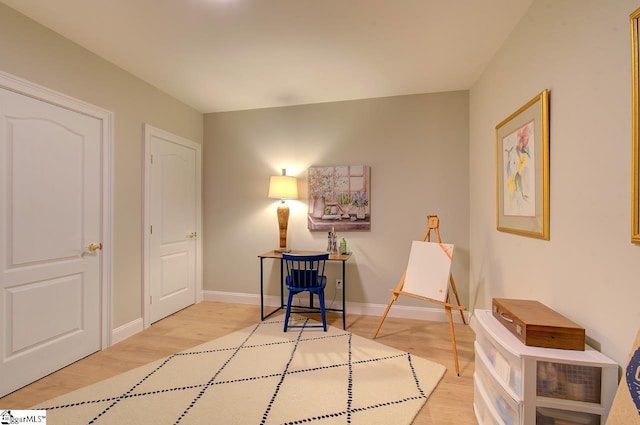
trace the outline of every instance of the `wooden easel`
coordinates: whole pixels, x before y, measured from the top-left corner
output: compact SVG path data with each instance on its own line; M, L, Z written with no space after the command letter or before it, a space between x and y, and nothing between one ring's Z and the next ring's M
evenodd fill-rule
M450 332L456 372L459 377L459 367L455 337L454 326L452 314L452 309L460 310L462 320L465 325L467 324L464 315L465 308L461 305L455 283L451 274L449 277L450 288L453 292L456 299L457 304L450 303L450 293L447 291L445 302L403 291L406 274L406 270L395 289L389 289L393 294L378 325L373 336L375 340L381 327L392 305L397 299L399 295L404 295L415 298L438 304L443 306L449 319ZM435 215L427 215L427 228L422 239L423 242L430 242L431 238L431 231L435 230L436 242L441 243L439 228L439 218Z

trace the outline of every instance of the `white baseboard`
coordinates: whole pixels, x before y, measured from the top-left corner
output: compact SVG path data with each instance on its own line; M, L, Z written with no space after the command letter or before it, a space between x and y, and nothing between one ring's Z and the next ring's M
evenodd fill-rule
M438 322L447 322L448 319L444 309L425 307L416 307L394 304L386 317L388 317L433 321ZM204 290L202 293L204 301L254 305L260 305L260 296L256 294L235 293ZM113 330L111 339L112 344L116 344L144 330L142 318L138 318ZM348 314L350 313L359 315L382 316L387 305L377 304L370 304L347 302L346 309ZM280 305L280 297L276 296L264 296L264 305L270 307L276 307ZM462 323L460 315L455 311L453 317L455 323ZM465 319L469 324L469 312L465 310ZM332 303L328 301L329 308Z
M448 322L448 318L444 309L427 307L413 307L394 304L386 317L391 317L432 321L441 322ZM255 305L260 305L260 296L256 294L232 293L228 292L210 291L204 290L203 295L204 301L231 303ZM382 316L387 305L377 304L370 304L347 302L346 306L347 314L351 313L361 315ZM264 296L264 306L275 307L280 305L280 296ZM454 311L454 323L462 323L461 316ZM465 310L465 319L469 324L469 312ZM331 304L327 301L327 305Z
M138 318L133 321L121 326L120 326L112 331L112 336L111 340L112 344L116 344L142 331L143 329L143 322L142 318Z

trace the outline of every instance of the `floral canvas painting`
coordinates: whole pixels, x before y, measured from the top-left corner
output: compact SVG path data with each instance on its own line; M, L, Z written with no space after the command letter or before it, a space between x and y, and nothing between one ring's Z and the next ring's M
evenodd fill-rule
M370 196L370 171L367 165L346 165L344 166L313 166L308 169L308 194L309 198L308 225L309 230L369 230L371 221Z
M504 176L503 201L504 215L511 216L523 216L534 217L536 213L535 204L535 181L534 177L535 163L534 122L530 121L505 137L502 142L503 170Z

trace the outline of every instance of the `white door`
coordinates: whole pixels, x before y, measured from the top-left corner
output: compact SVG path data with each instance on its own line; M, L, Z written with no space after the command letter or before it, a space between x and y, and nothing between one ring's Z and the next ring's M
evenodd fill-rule
M189 143L163 131L148 126L145 128L149 154L149 180L148 184L149 198L149 282L150 294L149 319L150 324L196 302L196 285L198 272L197 255L197 247L199 211L199 189L198 185L197 148Z
M101 179L102 123L100 119L0 87L0 377L0 396L23 386L96 351L101 348L101 232L102 208Z

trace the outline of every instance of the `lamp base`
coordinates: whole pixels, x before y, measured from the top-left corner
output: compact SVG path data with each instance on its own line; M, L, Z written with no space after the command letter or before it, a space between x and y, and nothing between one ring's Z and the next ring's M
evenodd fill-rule
M289 215L289 207L283 202L277 207L277 213L279 228L279 242L280 247L274 251L276 252L288 252L292 251L287 247L287 231Z

